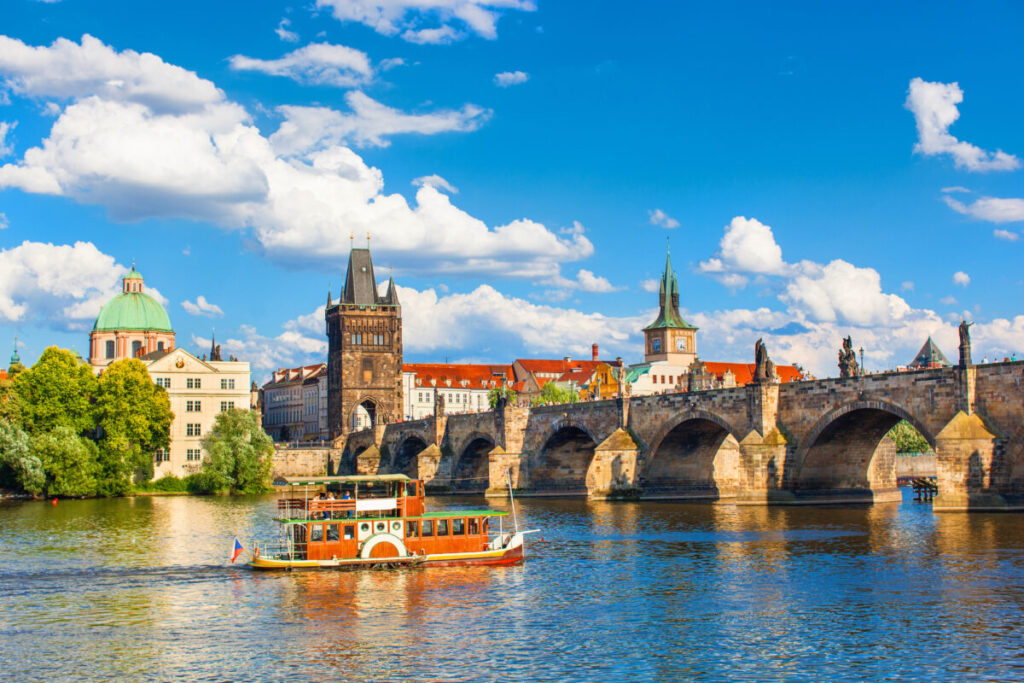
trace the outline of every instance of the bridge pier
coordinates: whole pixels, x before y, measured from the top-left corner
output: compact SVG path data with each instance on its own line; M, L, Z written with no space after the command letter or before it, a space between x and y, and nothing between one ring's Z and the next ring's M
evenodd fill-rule
M967 414L961 410L941 431L936 438L936 463L938 492L933 501L933 510L937 512L962 511L1003 511L1024 509L1024 501L1004 495L1009 482L1008 469L1003 462L1004 444L996 429L977 413Z
M508 486L510 480L513 489L519 489L521 485L521 467L522 457L520 453L508 453L500 446L496 446L488 455L488 474L489 478L488 487L485 493L485 497L503 498L508 495Z
M587 473L586 482L588 498L594 500L610 500L637 497L640 492L636 482L637 463L639 447L627 431L619 428L595 448L595 454Z
M756 429L751 430L739 444L739 484L735 502L739 505L766 505L792 503L795 498L792 492L782 488L787 465L788 441L778 428L773 426L763 437Z

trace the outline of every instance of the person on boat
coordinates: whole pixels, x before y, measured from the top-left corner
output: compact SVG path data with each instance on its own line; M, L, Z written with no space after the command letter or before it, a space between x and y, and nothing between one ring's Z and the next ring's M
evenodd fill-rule
M331 502L335 501L335 497L333 492L328 492L325 499L327 501L331 501ZM325 512L325 519L332 519L334 515L333 516L333 511L329 510Z
M352 500L351 496L347 490L342 492L341 499L343 501L348 501ZM348 510L346 513L346 518L352 518L353 514L353 510Z

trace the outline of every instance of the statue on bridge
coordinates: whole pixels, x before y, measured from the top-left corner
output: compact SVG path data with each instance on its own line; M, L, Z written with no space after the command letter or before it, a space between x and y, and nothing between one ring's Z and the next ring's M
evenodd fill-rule
M773 382L775 378L775 368L774 364L770 359L762 338L759 338L755 344L755 368L753 382L759 384Z
M848 335L843 341L843 346L838 355L840 375L841 378L848 378L860 376L860 371L857 360L856 353L852 346L852 339Z
M959 351L960 355L959 362L959 366L963 368L972 366L971 355L971 346L969 328L973 324L962 320L959 326L959 336L960 340Z

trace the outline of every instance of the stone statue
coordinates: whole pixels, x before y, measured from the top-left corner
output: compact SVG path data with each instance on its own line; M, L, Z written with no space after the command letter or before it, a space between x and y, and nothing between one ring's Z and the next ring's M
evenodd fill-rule
M753 382L760 384L769 382L773 376L768 373L768 364L770 363L767 351L762 339L760 337L755 344L755 366Z
M960 353L959 366L963 368L972 366L971 355L971 346L969 328L973 324L962 320L959 326L959 336L960 340L959 351Z
M436 388L434 389L435 399L434 416L444 416L446 413L446 406L444 394L440 393Z
M843 346L839 353L839 369L841 378L849 378L859 376L860 372L855 351L852 346L852 339L848 335L843 341Z

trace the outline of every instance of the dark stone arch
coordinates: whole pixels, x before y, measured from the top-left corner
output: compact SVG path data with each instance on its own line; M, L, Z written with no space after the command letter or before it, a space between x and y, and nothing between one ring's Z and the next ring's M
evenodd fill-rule
M666 421L656 433L640 473L640 485L646 498L689 498L716 499L734 495L738 484L739 442L734 430L729 423L715 415L704 411L691 411Z
M534 459L529 470L530 489L539 492L561 493L567 495L587 495L587 475L594 458L597 441L587 429L580 425L565 421L552 430Z
M418 456L427 446L426 440L416 434L409 434L402 439L395 450L390 469L393 473L405 474L411 478L415 479L419 477Z
M485 491L489 486L489 454L495 447L495 442L490 436L477 432L468 437L458 455L453 469L452 486L455 490L467 492L474 491Z
M895 477L895 445L885 437L892 427L904 419L911 423L934 449L935 438L915 416L896 404L878 400L859 400L841 406L831 411L819 420L796 450L788 486L798 498L810 500L821 498L823 502L838 499L867 502L900 500Z

